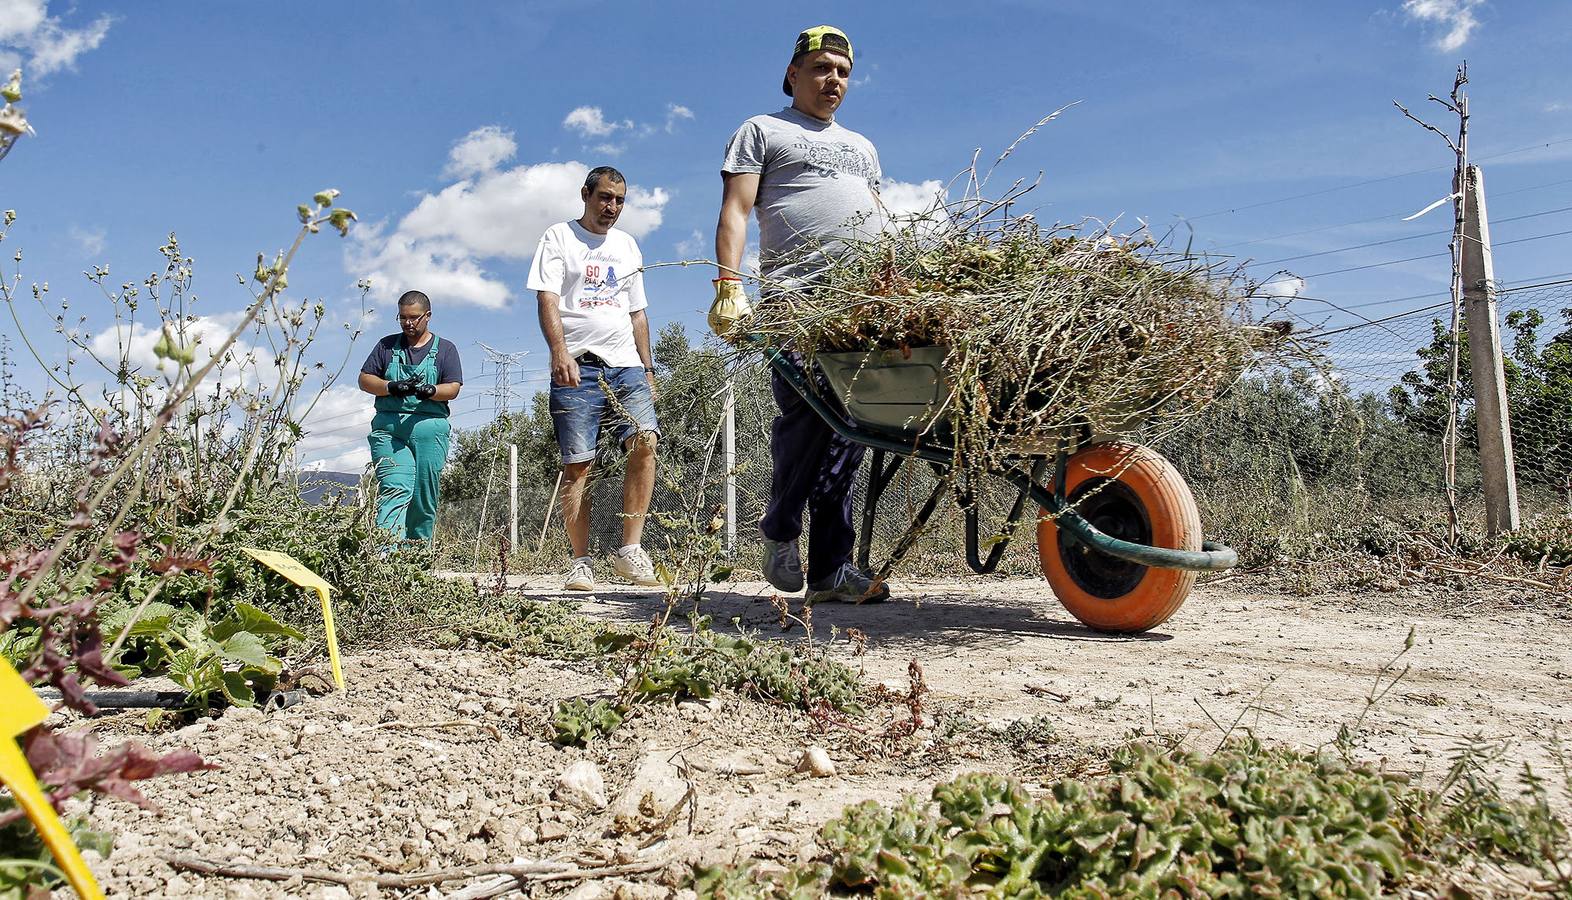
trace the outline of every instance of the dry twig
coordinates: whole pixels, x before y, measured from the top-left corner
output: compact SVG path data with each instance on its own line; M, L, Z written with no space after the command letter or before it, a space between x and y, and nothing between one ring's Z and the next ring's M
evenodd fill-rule
M665 866L669 860L661 858L596 868L580 868L569 863L537 860L408 874L345 874L323 869L249 864L229 864L185 856L164 858L175 869L211 876L274 881L285 881L298 877L306 881L344 885L368 883L387 888L410 888L490 876L508 876L506 883L496 883L492 893L468 893L464 895L476 898L496 896L513 889L520 883L594 879L655 871Z

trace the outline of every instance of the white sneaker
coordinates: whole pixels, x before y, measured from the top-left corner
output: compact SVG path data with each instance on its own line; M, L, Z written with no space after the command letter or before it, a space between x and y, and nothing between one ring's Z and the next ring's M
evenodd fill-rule
M586 556L575 559L564 581L564 590L575 591L595 591L595 580L591 563L591 558Z
M625 552L621 549L611 552L608 557L615 574L637 586L658 586L662 583L656 574L651 558L641 546L636 545Z

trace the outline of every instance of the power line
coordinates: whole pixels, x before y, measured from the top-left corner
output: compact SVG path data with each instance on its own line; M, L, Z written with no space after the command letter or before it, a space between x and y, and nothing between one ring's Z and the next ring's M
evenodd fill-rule
M1409 262L1418 261L1451 256L1450 251L1428 254L1400 259L1332 270L1304 275L1299 277L1307 280L1311 278L1322 277L1391 266Z
M1420 314L1451 308L1450 298L1448 301L1421 307L1397 313L1378 319L1369 320L1333 330L1311 334L1312 338L1323 337L1398 320ZM1502 296L1525 291L1572 285L1572 273L1561 273L1556 275L1538 276L1532 281L1499 288L1496 295ZM1394 298L1363 304L1341 307L1343 311L1431 297L1449 295L1451 291L1440 291L1400 298ZM1321 298L1304 298L1314 300Z
M1192 222L1221 215L1233 214L1238 212L1351 189L1432 172L1455 170L1453 164L1425 168L1408 172L1374 178L1347 184L1234 207L1182 218ZM1571 137L1521 147L1500 153L1474 158L1475 163L1572 142Z
M1450 257L1450 251L1381 262L1298 276L1304 279L1340 274L1441 257ZM1506 241L1493 242L1493 248L1563 236L1572 235L1572 229L1557 232L1538 235Z
M1331 225L1323 226L1215 246L1213 250L1221 250L1246 246L1343 228L1375 222L1396 219L1408 214L1411 210L1403 209L1382 215ZM1494 193L1489 196L1494 199L1566 184L1572 184L1572 178L1554 181L1498 193Z
M1381 325L1423 313L1452 307L1450 301L1447 302L1410 310L1378 319L1370 320L1341 328L1311 334L1306 337L1314 339L1322 338L1376 325Z
M1424 238L1451 235L1453 228L1364 243L1341 248L1258 262L1248 263L1252 268L1335 254ZM1572 206L1493 220L1489 223L1493 226L1564 212L1572 211Z

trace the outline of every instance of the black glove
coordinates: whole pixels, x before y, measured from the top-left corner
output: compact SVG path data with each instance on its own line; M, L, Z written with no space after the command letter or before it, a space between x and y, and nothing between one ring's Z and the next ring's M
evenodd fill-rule
M423 400L430 400L434 395L436 391L436 385L422 382L414 385L413 390L414 395Z
M388 395L392 397L403 397L413 395L416 391L416 381L413 377L400 380L392 381L387 382Z

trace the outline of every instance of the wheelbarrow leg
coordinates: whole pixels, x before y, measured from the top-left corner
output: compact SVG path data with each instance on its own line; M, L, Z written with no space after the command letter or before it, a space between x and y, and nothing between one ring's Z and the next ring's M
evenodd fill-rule
M964 509L967 559L969 567L977 574L984 575L994 572L1013 538L1015 528L1030 495L1030 487L1020 488L1000 533L993 543L985 560L980 555L980 525L975 499ZM1033 463L1030 476L1033 483L1040 480L1046 465L1046 459L1039 457Z
M867 572L870 563L872 534L879 503L883 495L905 461L906 457L890 454L881 448L874 448L871 459L868 486L864 501L861 526L858 537L855 565ZM894 456L886 466L885 459L892 456Z
M943 469L935 464L936 483L905 533L895 547L889 559L875 576L875 582L885 581L915 544L923 531L942 497L950 487L943 478Z

